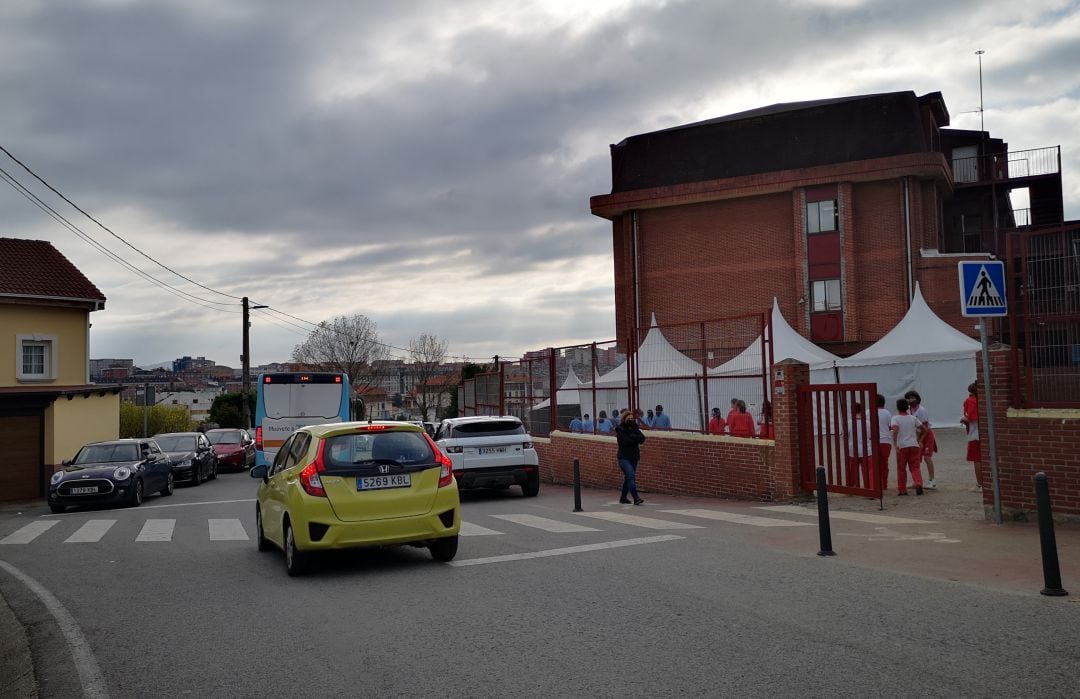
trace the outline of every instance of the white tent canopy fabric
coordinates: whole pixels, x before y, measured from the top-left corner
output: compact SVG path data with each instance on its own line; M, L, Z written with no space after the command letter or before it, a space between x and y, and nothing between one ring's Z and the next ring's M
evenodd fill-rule
M855 355L838 361L841 380L846 383L875 382L878 387L878 394L885 395L889 412L895 412L895 401L912 389L919 393L929 414L932 425L942 427L959 425L962 404L967 395L967 386L976 379L975 356L980 347L979 342L965 335L946 323L929 308L917 284L910 308L901 321L887 334L873 345Z

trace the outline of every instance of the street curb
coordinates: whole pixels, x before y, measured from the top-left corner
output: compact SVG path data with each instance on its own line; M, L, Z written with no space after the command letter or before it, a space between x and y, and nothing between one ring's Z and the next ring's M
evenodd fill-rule
M22 699L38 699L38 691L28 639L24 628L12 611L4 595L0 592L0 696Z

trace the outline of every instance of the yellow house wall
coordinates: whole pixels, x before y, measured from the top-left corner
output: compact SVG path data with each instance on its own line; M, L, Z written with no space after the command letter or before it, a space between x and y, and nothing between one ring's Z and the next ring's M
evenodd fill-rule
M33 385L49 386L82 385L88 383L87 370L88 353L87 340L88 310L72 308L10 304L0 304L0 386L30 385L16 381L16 367L17 353L16 336L22 334L40 334L57 336L58 346L57 377L51 381L35 381Z
M119 416L120 396L108 393L104 397L94 393L88 396L75 396L70 400L65 396L57 398L45 412L45 463L56 466L64 460L72 458L81 446L88 442L115 439L119 437Z

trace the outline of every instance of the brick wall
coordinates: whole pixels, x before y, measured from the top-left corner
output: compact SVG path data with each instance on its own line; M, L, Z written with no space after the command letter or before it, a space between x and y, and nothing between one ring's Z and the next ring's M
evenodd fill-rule
M775 441L674 432L646 431L646 442L642 447L637 480L640 492L717 497L759 501L789 501L799 493L795 385L808 380L808 367L804 364L789 360L776 365L776 393L774 403ZM617 444L614 437L556 432L548 438L533 438L539 456L542 481L562 484L573 484L573 460L579 460L583 486L616 490L622 486L622 474L617 464Z
M1047 473L1053 512L1057 518L1080 521L1080 410L1022 410L1010 408L1011 355L1015 350L1005 346L993 346L990 351L991 380L1002 509L1006 519L1034 520L1036 515L1033 476L1040 471ZM983 381L980 377L980 432L983 461L979 464L984 505L989 519L993 511L986 402L982 394ZM978 376L982 376L981 352L978 357Z

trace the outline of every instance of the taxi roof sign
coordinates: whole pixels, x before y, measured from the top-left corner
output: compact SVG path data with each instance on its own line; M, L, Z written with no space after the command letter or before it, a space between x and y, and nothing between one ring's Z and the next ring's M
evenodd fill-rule
M958 266L962 315L966 317L1000 317L1008 315L1007 306L1004 261L961 261Z

